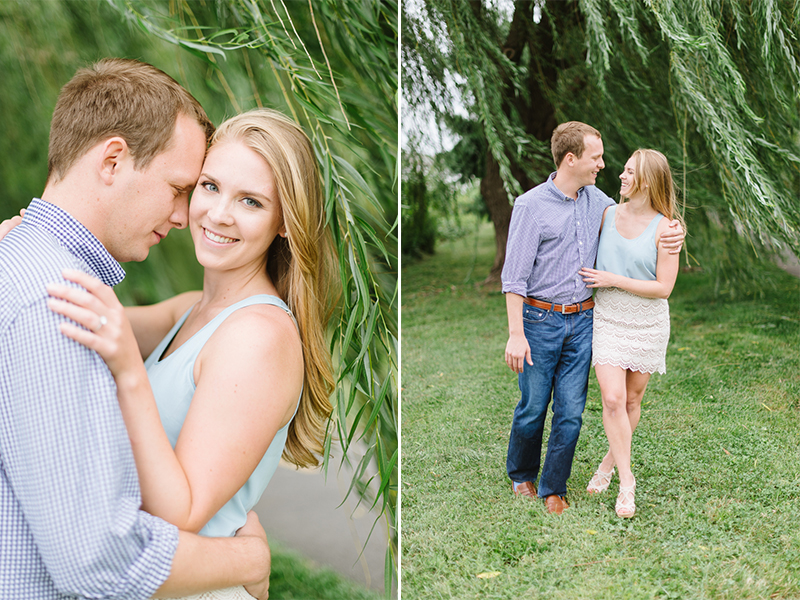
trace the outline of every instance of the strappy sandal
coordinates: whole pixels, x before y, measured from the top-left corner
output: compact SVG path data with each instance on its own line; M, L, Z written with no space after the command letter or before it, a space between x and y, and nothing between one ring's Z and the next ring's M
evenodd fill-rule
M624 487L625 486L620 486L615 509L617 516L621 518L630 518L634 516L636 507L635 502L635 493L636 483L634 479L633 485Z
M591 494L596 493L601 493L607 490L610 485L615 470L613 466L611 472L605 473L598 468L591 478L586 491Z

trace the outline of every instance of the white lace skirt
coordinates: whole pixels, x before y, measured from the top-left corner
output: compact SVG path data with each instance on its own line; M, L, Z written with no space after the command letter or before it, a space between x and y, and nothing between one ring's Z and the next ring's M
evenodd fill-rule
M666 373L665 358L670 330L669 307L666 299L641 297L618 288L599 288L596 293L593 321L592 365L607 364L645 373Z
M178 599L164 599L167 600L255 600L252 596L246 592L243 586L237 586L228 588L206 592Z

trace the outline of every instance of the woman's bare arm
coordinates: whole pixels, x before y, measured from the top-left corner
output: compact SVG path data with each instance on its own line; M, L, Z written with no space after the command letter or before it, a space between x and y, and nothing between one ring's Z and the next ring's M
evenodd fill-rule
M208 341L195 365L196 389L174 451L164 433L148 383L139 375L118 380L118 396L134 451L142 490L143 509L168 521L187 531L199 531L208 521L245 483L263 456L276 433L291 418L302 387L302 353L296 331L289 317L278 307L254 306L238 310L226 320Z
M253 472L278 430L291 418L302 388L304 369L299 335L290 317L280 307L256 305L240 309L227 318L206 343L195 364L194 377L197 386L174 451L163 428L150 384L129 323L112 289L80 271L64 275L86 288L87 292L66 286L50 286L51 294L64 300L51 300L51 309L83 325L86 329L65 323L61 325L63 334L100 353L116 379L120 405L133 450L140 481L143 510L171 522L184 531L197 532L241 487ZM100 315L107 316L107 323L98 328Z

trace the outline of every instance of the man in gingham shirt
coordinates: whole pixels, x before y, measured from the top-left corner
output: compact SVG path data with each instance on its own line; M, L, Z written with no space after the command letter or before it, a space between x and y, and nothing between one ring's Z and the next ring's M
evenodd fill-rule
M163 72L140 62L110 59L78 72L60 93L51 125L48 181L41 199L33 199L22 221L0 243L0 599L108 598L143 599L155 594L177 596L241 584L256 584L252 591L263 596L268 585L269 551L257 522L246 525L246 535L224 539L205 538L179 531L173 526L140 510L141 497L133 456L116 397L112 375L98 355L60 334L60 317L48 310L46 284L58 281L63 268L80 269L113 286L125 277L118 261L143 260L172 227L186 227L188 216L188 196L200 173L208 139L214 129L198 102Z
M509 337L505 354L507 364L519 377L521 399L514 412L507 457L507 472L516 495L543 498L548 512L560 515L568 506L565 496L586 399L591 359L593 302L591 292L578 272L583 267L594 267L604 210L615 202L594 186L598 172L604 168L602 139L598 131L586 124L572 121L559 125L552 134L551 148L557 169L546 181L517 198L513 209L502 276L502 290L505 294L509 327ZM547 451L537 491L544 423L552 397L553 417ZM662 238L663 246L680 249L684 234L680 232Z

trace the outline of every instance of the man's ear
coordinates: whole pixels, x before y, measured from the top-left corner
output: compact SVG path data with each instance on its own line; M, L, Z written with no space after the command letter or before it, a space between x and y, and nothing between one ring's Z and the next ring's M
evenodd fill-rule
M122 163L126 160L130 160L130 153L126 141L120 137L113 137L105 140L100 144L98 160L99 160L98 167L101 180L107 185L111 185L118 174Z
M572 152L568 152L565 156L565 160L567 161L567 165L571 167L574 166L575 160L576 162L576 157Z

